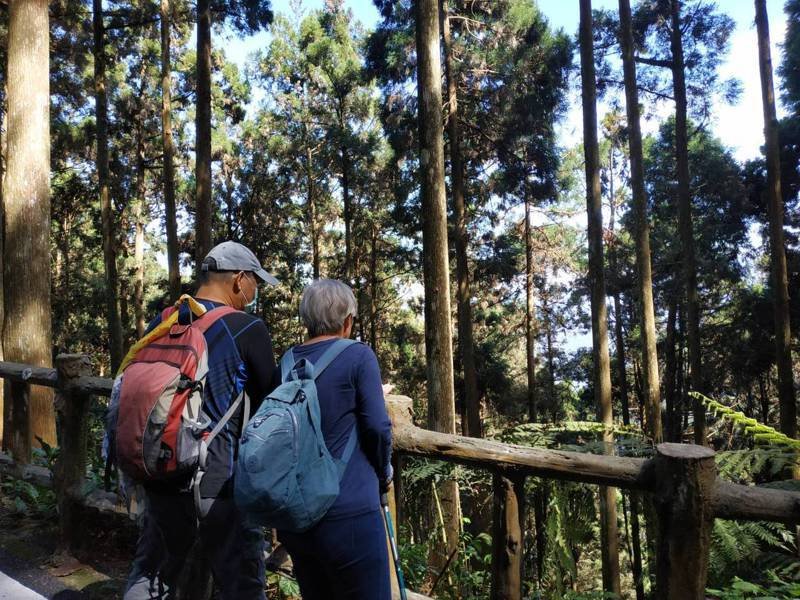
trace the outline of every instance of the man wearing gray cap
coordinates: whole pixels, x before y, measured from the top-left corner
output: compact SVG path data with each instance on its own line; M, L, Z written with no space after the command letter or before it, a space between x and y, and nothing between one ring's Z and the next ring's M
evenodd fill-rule
M263 532L246 524L237 510L232 497L234 470L241 431L247 417L244 402L209 444L206 464L196 487L191 480L146 483L147 511L125 595L126 600L174 598L181 571L194 545L210 565L220 597L225 600L264 599ZM228 241L214 247L201 263L195 299L209 311L224 305L237 310L218 318L204 333L208 349L208 372L203 390L203 411L210 419L209 431L222 420L243 389L250 400L250 414L254 413L260 402L272 390L275 365L270 333L262 320L248 313L256 307L259 283L275 285L279 282L264 269L252 251L239 243ZM177 323L190 324L194 318L188 305L181 304ZM150 323L149 332L161 322L162 315Z

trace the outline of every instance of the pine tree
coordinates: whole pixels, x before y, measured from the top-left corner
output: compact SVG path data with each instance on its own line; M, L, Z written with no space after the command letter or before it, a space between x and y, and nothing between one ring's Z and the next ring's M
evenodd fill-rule
M4 358L9 361L51 367L52 341L50 302L50 127L49 26L48 3L44 0L12 0L9 5L7 85L8 95L8 139L7 164L3 189L5 236L3 251L5 319L3 333ZM55 445L55 423L51 390L34 386L31 390L28 413L30 435L40 437L47 443ZM14 439L15 456L18 460L27 461L26 450L31 444L30 439ZM12 417L15 421L20 416L16 412ZM23 425L18 430L28 429Z
M607 429L603 436L608 452L613 439L609 429L613 425L610 368L607 333L607 320L603 256L602 205L599 172L599 157L597 137L596 91L592 28L591 0L580 0L580 42L584 145L587 199L589 258L589 270L592 322L593 356L593 382L599 419ZM618 542L616 515L616 489L603 486L600 491L601 549L604 590L620 595L620 584Z

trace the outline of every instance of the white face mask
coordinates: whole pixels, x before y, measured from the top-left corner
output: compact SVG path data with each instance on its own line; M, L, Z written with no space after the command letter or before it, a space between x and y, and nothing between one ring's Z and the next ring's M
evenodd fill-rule
M258 288L256 285L254 296L252 301L248 301L246 296L243 291L239 291L243 297L245 301L244 306L244 311L251 314L255 312L257 306L258 296Z

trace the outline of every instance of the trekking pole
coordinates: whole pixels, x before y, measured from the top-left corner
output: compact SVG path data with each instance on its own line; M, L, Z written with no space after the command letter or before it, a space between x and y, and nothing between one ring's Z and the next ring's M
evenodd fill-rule
M389 539L396 572L401 600L407 600L405 585L400 562L399 555L390 512L388 504L388 493L382 493L380 498L383 509L385 523Z

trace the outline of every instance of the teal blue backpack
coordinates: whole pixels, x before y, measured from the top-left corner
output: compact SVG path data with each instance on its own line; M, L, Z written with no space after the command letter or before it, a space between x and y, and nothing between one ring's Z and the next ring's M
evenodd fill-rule
M341 478L358 441L356 425L351 431L341 459L332 458L326 446L320 423L320 411L315 380L344 350L357 341L341 339L334 342L314 364L304 359L295 362L292 350L287 351L281 362L282 383L263 402L244 430L241 438L234 486L235 502L251 523L294 532L305 531L320 521L339 495Z

